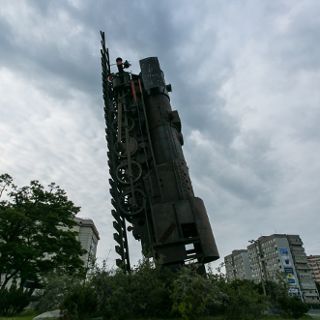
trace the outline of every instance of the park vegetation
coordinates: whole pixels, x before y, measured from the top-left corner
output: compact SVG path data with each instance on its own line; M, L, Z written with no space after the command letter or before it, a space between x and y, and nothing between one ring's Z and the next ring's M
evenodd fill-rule
M15 315L31 305L37 313L60 308L62 317L66 320L81 320L95 318L116 320L137 319L163 319L178 318L186 320L200 319L202 317L219 316L223 319L259 319L270 313L292 318L300 318L309 308L297 298L288 297L285 284L266 283L267 297L263 293L261 286L250 281L240 280L228 282L220 271L214 273L210 271L205 275L200 275L191 267L185 267L174 271L167 268L156 267L150 260L144 260L128 274L119 269L115 270L106 268L106 262L101 266L93 266L86 273L80 258L83 252L72 228L74 224L74 217L80 210L67 197L66 193L58 186L52 183L46 189L37 181L33 181L27 186L20 188L15 186L11 177L6 174L0 176L0 315Z
M14 184L11 176L3 173L0 177L0 313L9 315L17 313L30 303L34 290L42 287L44 280L49 273L72 275L83 273L83 263L80 257L84 253L79 242L76 237L76 233L71 228L75 225L74 216L79 212L80 208L75 206L67 197L65 191L52 182L46 189L37 181L31 181L30 185L19 188Z
M215 274L209 271L206 276L200 275L191 267L186 267L176 271L172 271L166 268L156 268L148 259L138 265L130 274L126 274L120 270L109 270L104 267L95 267L87 277L85 281L67 278L65 280L61 279L51 278L47 283L39 298L37 308L38 312L46 310L60 308L65 319L78 320L96 318L116 320L125 319L180 319L189 320L202 319L202 317L219 316L223 319L237 320L246 319L250 320L261 319L267 314L275 314L287 318L298 318L303 316L309 307L298 299L287 296L287 288L271 282L266 284L267 296L264 296L260 285L246 280L238 280L228 283L222 274Z

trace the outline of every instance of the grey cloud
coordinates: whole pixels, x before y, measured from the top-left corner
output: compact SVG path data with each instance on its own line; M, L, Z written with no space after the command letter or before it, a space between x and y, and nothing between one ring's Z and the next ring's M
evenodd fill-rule
M289 72L302 70L309 70L313 71L319 68L319 46L315 46L315 44L318 40L320 23L318 17L320 9L319 3L312 1L306 2L297 3L287 10L280 21L278 21L279 28L279 32L276 36L277 46L271 47L270 50L274 55L278 61L279 65L288 69Z
M173 84L172 103L178 110L182 119L185 138L185 153L192 177L196 195L204 198L222 256L233 249L246 246L248 239L275 232L296 232L301 234L310 250L316 250L317 216L318 201L316 196L320 170L316 160L319 150L319 136L317 128L319 97L317 93L319 84L319 34L318 21L319 5L316 0L295 4L285 1L246 1L242 2L204 1L198 6L192 1L61 1L42 1L31 0L19 4L4 0L0 22L1 31L0 84L6 90L0 99L1 119L0 128L1 168L15 176L22 185L35 177L45 183L54 180L66 189L72 200L82 207L82 214L91 216L97 222L101 235L99 257L106 257L113 247L111 217L109 213L111 208L107 182L106 151L100 80L99 30L105 30L112 59L120 55L132 62L132 70L137 72L139 59L148 56L158 56L167 81ZM133 242L132 257L135 262L139 257L139 243ZM112 250L109 256L111 266L115 255ZM299 222L302 211L304 220Z

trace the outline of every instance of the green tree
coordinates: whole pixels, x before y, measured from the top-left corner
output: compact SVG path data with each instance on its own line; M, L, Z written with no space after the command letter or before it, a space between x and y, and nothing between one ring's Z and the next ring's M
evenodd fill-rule
M75 225L74 216L79 212L80 208L75 206L68 198L64 190L52 182L46 190L38 181L31 181L30 185L18 188L14 185L11 177L7 174L2 174L0 179L0 273L1 277L0 290L4 290L13 279L19 279L18 283L19 287L29 287L30 294L40 283L42 277L51 272L72 274L83 270L83 264L80 256L84 253L79 242L76 238L76 233L71 229Z

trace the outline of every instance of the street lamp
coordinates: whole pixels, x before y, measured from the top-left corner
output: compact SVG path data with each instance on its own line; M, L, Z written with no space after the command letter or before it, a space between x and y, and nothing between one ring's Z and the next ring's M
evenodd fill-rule
M259 240L249 240L248 242L252 244L254 244L255 249L257 258L258 260L258 265L260 277L261 282L263 291L263 293L266 297L266 290L265 285L264 278L262 270L262 263L261 259L260 252ZM258 250L259 247L259 252Z

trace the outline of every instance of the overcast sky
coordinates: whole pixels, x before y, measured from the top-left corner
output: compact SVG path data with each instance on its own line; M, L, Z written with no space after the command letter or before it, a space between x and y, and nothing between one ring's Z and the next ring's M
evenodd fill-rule
M80 216L93 218L101 237L98 249L98 258L108 258L108 264L113 267L115 258L109 189L101 82L99 29L105 31L112 59L121 56L132 63L132 72L138 71L138 60L150 56L158 56L167 81L173 85L172 104L180 113L185 141L184 152L189 167L195 193L205 202L221 257L236 249L248 246L248 240L275 233L301 234L307 254L320 254L320 160L320 89L320 1L304 0L227 1L129 0L122 1L90 0L1 0L0 13L0 173L10 173L19 185L28 184L30 180L37 179L44 184L54 181L66 190L71 200L82 208ZM139 243L133 243L131 249L132 260L136 262L140 256Z

